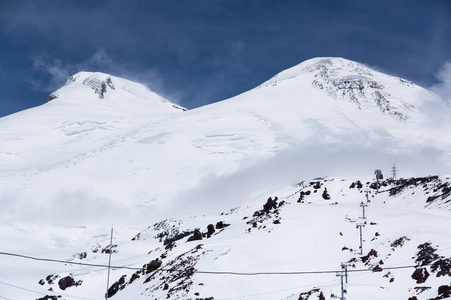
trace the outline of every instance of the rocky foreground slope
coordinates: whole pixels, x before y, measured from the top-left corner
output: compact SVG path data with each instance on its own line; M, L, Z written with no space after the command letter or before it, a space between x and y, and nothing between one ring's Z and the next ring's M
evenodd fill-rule
M302 182L249 200L242 205L219 214L194 216L184 219L168 219L157 222L143 230L114 239L112 250L112 265L126 267L131 269L113 269L108 293L111 299L331 299L341 296L340 279L336 274L344 274L343 263L347 265L348 277L344 286L346 299L443 299L451 297L451 243L449 237L451 201L451 177L428 176L428 177L381 181L379 194L373 181L320 178ZM58 266L59 272L42 272L35 279L34 289L48 295L48 299L99 299L104 291L106 271L102 267L68 265ZM101 264L106 262L110 251L108 235L93 237L89 244L66 259L73 263ZM360 248L360 226L362 226L362 248Z

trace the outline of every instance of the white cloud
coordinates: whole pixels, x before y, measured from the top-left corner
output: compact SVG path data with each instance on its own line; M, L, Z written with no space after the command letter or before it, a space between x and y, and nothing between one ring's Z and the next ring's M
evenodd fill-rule
M90 68L94 66L99 66L106 67L113 70L117 68L117 65L113 60L106 52L104 49L98 49L95 54L86 61L85 62L80 64L79 66L82 67Z
M33 69L38 72L42 72L49 77L48 81L44 81L43 79L33 79L32 82L34 89L38 90L51 91L55 90L58 87L69 77L70 72L69 67L64 65L60 60L52 59L47 58L44 54L33 58Z
M77 63L65 63L61 60L49 56L44 54L34 57L33 62L33 69L37 76L31 80L33 87L37 90L43 90L49 92L51 92L61 87L70 76L80 71L99 70L106 70L115 72L119 72L119 68L114 62L112 58L102 49L98 49L91 57L84 61ZM39 74L43 74L45 76L39 76Z
M451 101L451 61L447 60L445 63L436 75L436 77L439 81L439 83L432 86L429 88L433 91L444 98Z
M451 159L446 151L427 146L423 147L418 145L409 149L398 149L394 151L388 151L386 143L382 141L369 148L362 148L357 145L321 145L317 144L309 145L305 143L280 152L273 157L258 163L248 168L244 168L230 176L218 177L212 176L208 179L203 180L203 184L191 190L183 192L177 200L178 212L183 212L186 216L199 214L201 208L203 213L218 213L228 211L230 208L240 206L247 197L262 196L278 196L271 193L285 187L289 184L294 184L304 180L310 180L316 177L327 177L339 179L371 180L374 169L381 169L385 176L389 177L391 165L395 162L399 169L399 178L408 178L414 176L420 176L449 174Z

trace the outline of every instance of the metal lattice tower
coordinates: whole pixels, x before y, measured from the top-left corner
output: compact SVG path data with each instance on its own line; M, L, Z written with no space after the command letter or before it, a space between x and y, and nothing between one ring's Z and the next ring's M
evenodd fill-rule
M392 179L395 180L396 180L396 176L398 172L398 170L395 164L393 162L393 165L391 169L392 175Z

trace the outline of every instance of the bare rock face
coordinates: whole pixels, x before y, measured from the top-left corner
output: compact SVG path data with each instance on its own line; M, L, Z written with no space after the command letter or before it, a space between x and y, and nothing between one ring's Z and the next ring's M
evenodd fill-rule
M306 68L309 72L315 74L315 80L311 83L314 88L323 90L329 95L335 98L353 103L362 109L375 104L382 113L391 115L400 120L404 120L408 117L400 111L394 104L389 101L390 95L386 90L385 86L374 79L375 75L373 71L355 62L338 59L323 59ZM349 70L353 75L347 75L343 70ZM404 84L410 84L409 82L398 79ZM414 107L405 107L409 110L417 109Z
M55 92L51 93L48 97L47 102L49 102L59 97L59 95Z
M100 99L104 99L104 95L107 91L107 87L108 88L115 90L115 86L114 86L110 77L106 78L106 80L104 80L100 79L98 75L95 74L87 78L83 81L83 84L93 89L95 93L99 96Z

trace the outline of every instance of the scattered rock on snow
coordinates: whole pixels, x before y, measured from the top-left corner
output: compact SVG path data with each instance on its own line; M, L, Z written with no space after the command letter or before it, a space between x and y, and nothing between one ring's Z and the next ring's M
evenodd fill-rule
M278 198L276 196L274 200L270 197L269 197L266 203L265 205L264 203L263 210L267 213L269 213L270 210L274 208L275 209L277 209L278 205L277 202Z
M126 283L125 281L126 275L124 275L110 287L108 289L108 298L114 296L118 291L123 289L124 287L125 289Z
M227 224L222 221L220 221L216 223L215 228L218 229L222 229L226 227L230 226L230 224Z
M199 229L195 229L194 234L190 237L189 237L187 241L189 242L191 241L202 240L202 234Z
M419 294L420 294L427 290L429 290L432 288L430 287L414 287L414 288L418 295Z
M350 185L349 189L357 188L360 189L364 186L363 185L360 181L361 180L359 180L354 182Z
M416 283L419 284L423 283L428 279L429 275L429 274L426 269L427 268L417 268L412 275L411 274L412 279L416 280Z
M215 228L213 224L209 224L207 227L207 238L211 237L211 234L212 236L215 232Z
M325 188L322 194L323 199L326 200L330 200L331 198L330 194L327 192L327 188Z
M434 272L432 273L437 272L437 277L444 276L446 275L451 276L451 258L443 258L443 257L439 259L431 264L431 271Z
M143 274L148 274L156 270L162 265L162 261L157 258L157 259L151 261L143 266Z
M41 298L35 299L38 300L57 300L62 297L60 295L56 296L51 296L47 295Z
M439 298L436 298L433 300L437 299L441 299L450 298L451 296L451 286L443 285L438 288L438 294Z
M300 294L298 300L308 300L313 294L317 294L319 300L325 300L325 298L322 291L321 292L319 288L315 288L311 290Z
M381 272L384 270L378 265L376 265L372 270L372 272Z
M374 257L378 257L378 254L376 250L372 249L371 249L367 255L362 257L361 258L362 262L365 264L367 264L369 261L370 260Z
M392 250L393 250L398 247L402 247L404 245L405 241L409 241L410 239L405 236L401 237L397 239L393 242L392 242L390 246L391 246Z
M427 242L422 244L417 247L419 250L417 253L417 257L415 261L417 263L421 266L427 265L431 264L434 260L439 259L439 256L435 253L436 249L433 248L429 242Z
M58 284L61 290L64 290L70 287L74 286L78 286L82 284L82 280L76 281L74 279L72 276L73 275L69 275L65 277L60 279L58 282Z

